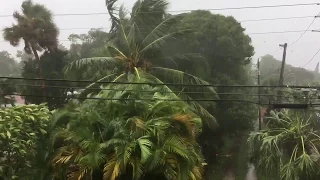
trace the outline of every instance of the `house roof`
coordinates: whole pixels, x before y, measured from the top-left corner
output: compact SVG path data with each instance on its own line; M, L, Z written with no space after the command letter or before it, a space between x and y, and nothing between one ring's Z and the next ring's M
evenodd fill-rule
M7 98L13 97L15 101L15 104L25 104L25 100L20 96L16 95L13 95Z

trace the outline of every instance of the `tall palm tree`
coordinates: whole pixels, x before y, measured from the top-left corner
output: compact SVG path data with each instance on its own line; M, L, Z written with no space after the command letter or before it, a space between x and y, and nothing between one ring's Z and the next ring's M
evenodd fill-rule
M77 108L70 110L64 110L60 113L55 114L56 118L53 122L60 124L61 128L57 130L53 137L54 140L60 140L63 144L56 153L54 160L55 166L58 171L64 169L60 167L67 167L68 173L70 179L102 179L108 180L123 179L132 179L136 180L145 179L176 179L187 180L191 179L198 180L202 179L203 160L199 146L196 142L196 137L201 130L201 119L194 114L190 106L173 94L165 94L161 93L160 88L155 88L148 85L140 86L142 85L108 85L103 88L115 88L119 91L109 90L103 90L94 98L99 98L102 100L86 100ZM132 82L144 82L143 79L131 74L130 76Z
M102 81L130 82L129 74L133 74L139 77L145 74L147 83L159 83L168 82L180 84L186 84L209 85L209 83L197 77L182 71L178 70L176 61L182 60L186 62L194 60L201 60L201 56L197 54L180 54L164 55L162 48L168 42L188 32L188 30L178 31L170 31L170 26L173 26L177 21L181 20L181 16L166 16L166 10L168 3L164 0L138 0L132 9L131 15L129 18L124 7L120 7L118 15L113 14L115 8L113 6L116 0L106 0L107 6L112 18L112 26L111 30L112 36L108 49L111 57L97 57L81 59L73 62L69 64L66 69L67 74L73 70L78 70L84 67L91 69L96 66L98 70L90 78L98 81L88 86L87 90L97 85ZM207 119L212 119L208 122L214 122L213 116L209 113L198 103L193 100L186 92L191 91L199 91L198 96L202 96L199 90L208 92L210 97L217 98L215 90L211 87L207 86L189 87L169 87L162 87L168 91L176 90L180 91L179 96L183 96L191 105ZM86 96L88 91L82 92Z
M3 35L5 40L9 41L12 46L19 46L21 38L24 42L24 49L26 53L34 55L36 59L39 63L39 78L43 78L42 66L38 52L43 50L51 52L57 49L57 37L59 33L57 27L53 21L52 14L45 6L38 4L34 4L31 0L27 0L22 3L22 14L16 11L13 14L14 19L18 22L10 27L5 27ZM45 96L44 87L43 88L43 92ZM44 80L43 82L43 87L44 85Z
M316 122L318 118L312 117L304 120L305 114L301 115L301 112L297 113L293 113L283 109L281 112L277 112L271 111L271 117L268 122L266 129L258 132L252 133L248 140L250 146L252 150L252 159L259 173L267 177L267 179L295 180L304 179L319 179L320 175L320 152L319 154L320 146L320 139L319 124Z

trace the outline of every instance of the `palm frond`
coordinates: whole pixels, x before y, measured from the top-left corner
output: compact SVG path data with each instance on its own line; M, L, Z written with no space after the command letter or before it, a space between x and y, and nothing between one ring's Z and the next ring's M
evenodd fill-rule
M168 18L163 21L154 28L143 40L141 44L144 48L145 47L160 37L162 37L168 34L168 31L171 26L179 20L181 16L174 16L169 18Z
M146 137L142 137L137 140L141 151L141 162L144 163L149 159L152 153L151 154L151 149L153 145L153 144L150 140L148 136L144 136Z
M164 148L166 150L171 153L177 154L178 155L183 158L185 159L183 160L189 161L190 155L189 157L189 153L186 147L186 144L184 144L185 141L180 137L173 136L171 137L165 141Z
M120 22L118 17L117 16L119 15L114 12L118 9L115 7L115 3L118 1L116 0L106 0L106 4L108 12L110 16L112 24L111 22L110 34L111 33L112 35L116 31L118 26Z
M209 85L211 84L210 83L197 77L192 75L188 73L183 72L178 70L168 68L158 67L152 67L155 73L161 73L166 78L166 77L171 77L170 79L174 82L172 83L189 84L199 85L195 87L197 87L202 89L206 89L210 92L212 93L213 98L218 98L217 93L213 87ZM170 78L167 78L168 79Z
M136 34L136 25L133 23L130 28L128 35L127 40L131 47L135 42L135 39L137 35Z
M83 67L91 67L93 66L101 68L104 67L109 69L113 69L119 65L119 62L113 57L94 57L92 58L86 58L74 61L68 64L65 70L66 74L67 73L74 69L79 69Z
M111 45L107 47L108 51L113 55L116 56L120 55L124 58L128 58L125 54L125 53L120 50L115 46L113 45Z
M144 171L143 162L138 158L133 158L130 163L133 169L133 175L132 179L136 180L140 180L144 173Z
M141 51L139 52L141 53L145 53L146 51L151 49L152 48L159 48L165 44L167 40L172 39L174 39L176 35L182 34L188 31L189 30L180 30L182 31L178 31L170 33L164 35L159 37L148 44L143 46Z
M130 53L132 49L131 44L128 38L128 36L130 32L131 31L135 30L135 26L130 26L127 19L126 20L127 13L128 15L126 8L125 10L124 6L121 6L119 12L119 23L117 26L117 30L115 40L115 44L118 44L116 45L122 48L122 50L121 51L125 53L123 54L128 54ZM127 30L129 27L129 32L128 34ZM132 39L135 36L131 36ZM131 33L132 35L132 32Z
M68 177L68 179L73 180L78 180L85 179L87 178L91 180L93 170L91 168L80 166L82 167L76 167L76 169L78 170L69 172ZM75 169L74 167L73 169Z
M82 92L81 90L79 97L86 97L90 92L91 90L92 92L91 88L94 88L102 84L99 82L111 80L113 76L114 77L118 74L114 73L112 74L105 76L102 78L98 80L93 83L92 83L86 87L85 88Z
M15 25L11 26L13 27L8 27L4 28L3 33L3 38L7 41L9 41L12 46L18 46L21 38L22 38L20 33L19 31L19 27Z
M119 176L121 172L120 168L120 164L117 160L115 155L114 155L109 159L108 160L106 164L105 163L104 170L103 179L106 180L117 180L115 179Z
M166 67L161 64L165 64L167 67L170 62L170 65L176 68L178 68L181 63L200 63L204 65L207 69L209 67L207 62L203 56L201 54L197 53L188 53L186 54L176 54L168 56L160 57L159 59L151 60L152 62L158 66L164 67ZM207 71L209 71L208 69Z
M189 96L185 94L182 93L178 95L180 96L182 100L184 100L189 104L193 111L193 112L202 117L202 121L203 123L208 125L208 127L213 128L217 127L218 125L218 124L214 116L210 113L200 104L195 100Z
M131 22L136 23L141 30L145 33L148 33L153 27L155 25L163 20L168 4L169 3L165 0L138 0L134 5L132 9L131 19ZM145 26L146 23L149 26Z

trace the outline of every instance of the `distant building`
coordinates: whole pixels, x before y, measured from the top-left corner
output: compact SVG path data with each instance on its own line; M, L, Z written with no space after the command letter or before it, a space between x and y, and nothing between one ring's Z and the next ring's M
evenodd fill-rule
M14 98L15 103L13 104L18 105L24 105L25 104L25 100L20 96L14 95L12 96L10 96ZM0 105L2 107L11 107L11 104L6 104L4 105ZM10 99L10 97L6 97L9 99Z

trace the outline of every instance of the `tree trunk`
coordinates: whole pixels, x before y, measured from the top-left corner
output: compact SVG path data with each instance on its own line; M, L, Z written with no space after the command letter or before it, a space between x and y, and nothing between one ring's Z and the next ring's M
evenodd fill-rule
M43 72L42 65L41 61L36 49L34 44L32 42L31 44L31 48L36 59L39 63L39 78L41 79L45 78L43 76ZM43 101L46 102L46 97L45 84L45 80L42 80L41 86L43 98Z

